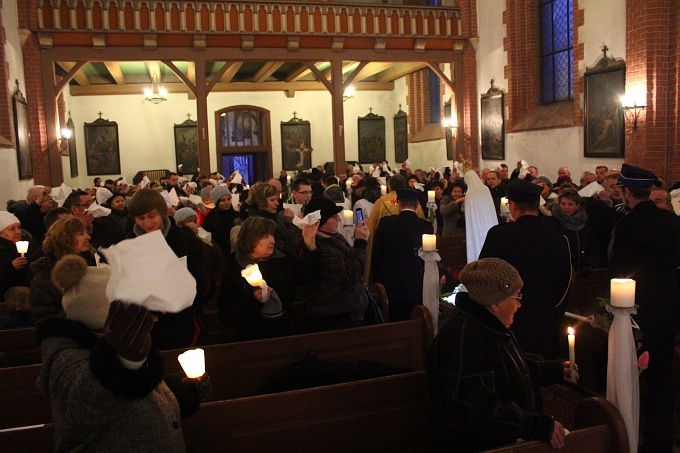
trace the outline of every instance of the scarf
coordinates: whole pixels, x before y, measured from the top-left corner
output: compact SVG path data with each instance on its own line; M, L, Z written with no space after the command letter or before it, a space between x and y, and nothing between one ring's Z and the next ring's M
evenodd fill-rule
M551 207L551 214L558 220L562 227L569 231L573 231L577 232L582 230L585 226L587 218L585 211L581 206L574 215L570 216L566 214L561 210L559 205L556 204Z

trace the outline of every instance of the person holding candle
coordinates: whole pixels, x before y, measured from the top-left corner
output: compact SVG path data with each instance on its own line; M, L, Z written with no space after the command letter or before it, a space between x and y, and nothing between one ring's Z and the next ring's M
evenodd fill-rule
M109 452L154 451L172 452L185 450L181 421L197 411L200 403L208 398L211 388L209 376L191 380L176 373L165 375L163 359L151 345L151 330L155 323L148 309L139 305L106 299L104 288L109 284L110 275L108 267L90 268L83 259L74 254L62 259L54 268L54 283L64 290L63 304L65 316L46 319L36 326L36 335L42 352L43 364L37 385L50 400L53 413L55 451L105 451Z
M674 339L679 327L680 313L680 288L677 269L680 265L680 229L676 214L659 208L649 198L656 177L653 172L623 163L618 182L622 189L623 203L632 211L619 220L614 229L609 268L609 275L613 278L627 278L635 280L635 302L638 306L637 313L634 317L643 334L642 349L649 352L649 368L644 372L647 383L647 395L641 406L644 410L641 414L641 432L644 440L639 451L650 452L669 452L673 449L674 383L673 377Z
M286 256L276 248L274 236L277 226L274 221L260 217L249 217L239 228L236 244L236 253L231 255L228 261L218 302L220 320L224 325L238 329L238 340L249 340L289 335L295 332L289 315L294 299L294 285L307 283L316 274L319 264L315 238L319 223L306 226L302 232L304 243L303 257L296 265L294 259ZM240 272L248 266L256 264L267 286L268 297L264 296L262 287L250 285ZM279 306L277 310L270 310L275 306Z
M444 324L430 346L426 363L428 399L427 414L426 450L434 452L454 451L459 452L479 451L514 443L519 439L547 441L554 448L561 448L564 444L565 431L561 423L540 411L534 385L550 385L569 378L570 362L561 360L546 361L525 359L515 337L510 330L516 312L523 304L523 280L513 266L498 258L486 258L467 264L460 274L460 279L467 291L457 293L454 312Z
M17 248L17 243L22 240L22 233L20 221L16 216L6 211L0 211L0 302L4 302L4 295L6 291L15 286L28 286L29 280L28 266L28 261L24 253L20 254Z
M389 312L390 322L409 320L414 305L423 304L423 282L424 262L418 255L418 250L423 247L422 238L424 234L431 235L435 233L432 224L425 220L418 217L415 210L419 204L420 191L411 189L399 189L397 193L398 215L385 217L378 226L373 244L372 255L372 274L375 282L383 283L387 292L389 303Z
M36 247L41 244L45 236L47 229L44 223L44 219L47 212L54 207L54 202L52 198L50 188L42 185L37 185L28 189L26 200L28 204L28 208L21 210L17 212L17 217L20 221L24 229L30 232L34 243Z
M464 213L463 208L465 200L465 184L461 181L451 182L449 188L450 190L448 195L443 196L439 206L439 211L443 220L443 225L442 236L466 236Z

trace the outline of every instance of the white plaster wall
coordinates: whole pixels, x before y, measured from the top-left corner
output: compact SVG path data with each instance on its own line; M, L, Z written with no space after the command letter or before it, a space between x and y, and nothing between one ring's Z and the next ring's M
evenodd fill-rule
M65 99L76 127L76 142L80 177L71 178L67 157L63 158L65 181L71 187L91 187L94 176L87 176L83 127L85 122L91 122L98 118L97 112L102 111L104 118L118 123L121 158L121 174L130 181L137 171L151 169L175 169L173 125L183 122L188 112L196 119L195 101L189 100L185 94L170 94L167 102L156 105L145 102L142 94L123 96L67 96ZM289 99L281 92L264 92L260 93L212 93L208 99L208 136L210 143L211 167L215 170L217 161L214 112L229 105L252 105L268 109L271 113L271 138L273 157L273 170L276 175L281 168L280 131L280 122L290 120L297 111L297 117L311 122L312 146L312 164L317 165L333 160L331 101L330 94L323 92L296 92L295 97ZM358 159L357 134L357 117L369 114L369 108L386 119L387 160L394 162L394 139L392 118L397 111L399 103L406 104L405 96L402 90L393 92L357 92L354 97L343 104L345 111L345 140L347 161ZM396 96L404 96L400 101Z
M619 168L624 159L608 158L584 158L583 127L572 127L537 131L506 133L506 162L511 169L515 167L517 161L523 159L539 168L539 172L556 180L557 168L566 165L571 169L572 179L578 179L583 171L593 171L597 165L606 165L611 168ZM618 58L625 58L625 0L580 0L579 4L585 11L584 25L579 28L579 39L584 45L584 61L579 63L579 75L583 74L588 66L593 66L602 55L601 47L605 44L610 48L608 55ZM478 98L489 89L489 80L495 77L495 84L507 92L507 79L503 78L504 67L507 63L507 54L503 49L502 41L505 36L505 26L502 22L503 9L498 8L497 0L478 0L478 16L479 42L477 52ZM480 161L482 166L496 167L501 161ZM583 106L583 95L578 100ZM479 137L480 153L481 160L481 137Z
M19 80L20 87L23 93L26 94L24 79L23 61L18 29L17 0L4 0L2 4L2 24L5 28L7 40L5 47L6 56L9 64L8 84L11 95L15 88L15 80ZM27 191L33 184L33 179L19 181L18 176L17 154L15 148L0 148L0 210L5 210L7 201L11 199L25 199ZM30 103L32 99L26 99Z

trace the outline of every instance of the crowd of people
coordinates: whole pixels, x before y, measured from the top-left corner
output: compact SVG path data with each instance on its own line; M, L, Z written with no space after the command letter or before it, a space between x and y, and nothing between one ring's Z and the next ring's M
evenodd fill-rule
M556 182L522 161L511 172L505 163L494 170L411 169L407 161L393 169L383 162L364 167L353 162L339 175L326 174L321 166L291 177L283 170L279 177L247 184L237 172L225 178L218 173L191 176L171 173L161 181L144 180L133 187L122 177L115 181L95 178L93 188L76 189L57 204L49 187L30 187L25 201L9 201L6 211L0 211L0 295L9 312L0 321L3 330L37 325L44 347L44 358L57 364L66 359L85 364L96 341L89 334L64 340L62 330L73 331L64 321L84 322L76 304L66 302L68 285L58 279L65 262L77 260L90 270L107 266L100 250L159 230L176 257L184 259L197 288L192 305L177 313L135 310L133 305L105 302L97 320L86 327L98 333L106 325L102 354L129 358L113 365L101 362L102 369L130 368L130 362L152 360L146 342L161 350L201 345L207 335L202 305L215 300L222 324L235 330L241 341L407 320L414 306L423 303L423 261L419 256L423 234L468 237L468 249L473 248L473 235L481 235L478 253L458 276L465 289L456 301L456 315L441 328L428 356L428 386L434 398L428 412L436 421L428 438L432 451L445 451L450 444L464 451L488 448L520 438L545 440L555 447L563 446L565 432L560 423L541 413L530 375L540 376L536 385L562 378L566 362L558 358L558 326L563 318L573 270L586 277L595 268L610 267L611 276L638 279L638 321L645 334L644 346L656 358L648 373L657 391L651 390L645 420L656 427L647 431L646 451L665 451L672 438L673 387L671 377L674 338L680 313L677 272L680 250L680 227L671 202L672 189L645 170L625 164L620 172L601 166L573 181L568 167L558 168ZM138 329L143 353L130 353L117 338L115 326L121 316ZM368 284L383 283L389 300L389 319L378 319ZM151 369L133 378L155 383L140 396L149 399L168 397ZM258 265L266 286L251 286L242 275L251 265ZM80 342L83 353L57 359L63 340ZM291 312L294 301L304 300L309 323L298 325ZM53 391L48 368L42 384L59 408L61 396ZM15 244L23 240L29 242L28 252L19 253ZM478 227L482 208L492 214ZM527 353L544 359L528 365ZM104 379L90 366L91 379ZM348 223L343 211L352 211L353 219ZM165 439L170 449L175 439Z

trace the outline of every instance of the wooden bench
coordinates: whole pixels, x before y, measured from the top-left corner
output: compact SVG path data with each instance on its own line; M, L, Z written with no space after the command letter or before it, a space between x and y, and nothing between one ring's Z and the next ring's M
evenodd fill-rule
M212 400L223 400L257 395L260 388L267 378L279 370L304 358L309 351L314 351L320 359L331 362L378 361L388 366L418 370L424 369L424 355L433 335L428 311L423 308L414 310L421 318L407 321L376 326L271 339L209 346L204 347L206 362L206 371L210 374L213 384ZM40 373L41 365L0 369L0 407L23 407L14 411L0 411L0 429L51 422L49 400L35 387L35 381ZM184 350L163 351L167 372L180 371L177 355Z
M422 451L424 447L424 420L426 397L425 373L421 371L400 375L276 394L205 403L195 415L182 423L188 452L271 452L314 451L335 452L358 451ZM589 452L628 453L629 447L624 421L617 409L601 397L582 400L576 408L574 428L565 439L565 447L560 451L572 453ZM0 443L8 451L37 452L50 450L52 446L53 426L49 424L18 431L0 432ZM497 448L489 451L500 453L518 452L533 453L548 453L554 451L546 442L530 441Z
M445 275L447 280L446 288L447 292L460 283L458 276L460 272L467 263L466 236L458 236L442 237L438 236L436 240L437 242L436 246L441 259L438 263L438 267L441 275Z

